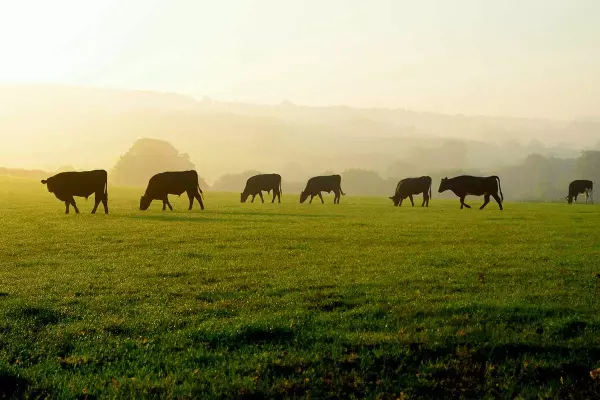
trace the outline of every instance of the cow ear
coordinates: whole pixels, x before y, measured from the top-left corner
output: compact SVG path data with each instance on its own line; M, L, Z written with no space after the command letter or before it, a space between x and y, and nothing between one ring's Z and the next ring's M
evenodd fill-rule
M47 180L41 180L42 185L43 184L46 184L47 182Z

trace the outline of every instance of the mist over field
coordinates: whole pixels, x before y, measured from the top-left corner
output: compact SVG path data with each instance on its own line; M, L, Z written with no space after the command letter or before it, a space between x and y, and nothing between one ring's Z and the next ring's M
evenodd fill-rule
M591 119L569 121L437 114L398 109L335 107L306 107L287 102L272 106L214 101L170 93L45 85L3 85L0 91L0 130L5 138L0 152L1 168L42 169L46 174L57 170L102 168L110 171L138 140L155 139L166 141L190 161L182 167L196 168L206 185L215 185L214 190L239 191L247 177L258 172L282 174L285 192L299 192L308 177L324 173L342 173L345 187L353 195L376 195L391 194L398 179L410 176L431 175L434 179L460 173L500 175L508 199L553 201L564 197L569 180L597 178L598 153L589 151L600 149L600 122ZM144 161L152 171L157 159L150 154ZM143 181L111 181L123 185L144 185ZM178 164L167 164L164 169L178 169ZM587 160L582 160L582 151L587 151Z
M205 184L217 190L240 191L239 184L253 172L281 173L285 192L296 192L309 176L333 172L342 174L349 194L387 195L401 177L431 174L435 181L444 176L463 173L500 176L511 200L554 201L564 197L565 186L573 179L595 179L600 139L600 83L598 76L600 57L597 50L599 2L591 0L539 0L494 2L425 0L421 2L381 0L374 4L358 0L279 2L274 0L213 2L185 0L176 4L161 0L120 2L116 0L94 3L65 0L49 3L29 0L5 6L0 15L0 100L0 168L40 170L36 176L69 169L103 168L112 171L123 155L137 151L136 141L150 139L166 141L163 151L181 154L184 162L158 164L171 169L181 164L196 167ZM112 184L132 184L131 179L120 180L110 174ZM149 160L147 176L157 164Z

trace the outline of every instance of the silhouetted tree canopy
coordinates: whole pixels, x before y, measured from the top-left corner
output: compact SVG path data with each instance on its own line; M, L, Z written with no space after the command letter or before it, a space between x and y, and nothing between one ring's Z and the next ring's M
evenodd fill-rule
M226 174L218 178L212 185L212 189L217 191L242 192L245 186L247 179L252 176L259 174L261 174L261 172L253 170L245 171L241 173L235 174Z
M160 172L171 171L194 170L195 166L186 153L180 154L176 148L166 141L144 138L136 141L127 153L121 156L109 176L115 184L127 186L145 186L153 175ZM208 186L200 177L200 185L203 189Z

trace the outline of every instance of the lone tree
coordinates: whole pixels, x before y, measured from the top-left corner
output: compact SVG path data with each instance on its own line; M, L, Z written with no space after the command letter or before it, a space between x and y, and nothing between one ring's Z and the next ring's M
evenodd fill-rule
M117 185L130 186L144 186L153 175L160 172L171 171L194 170L196 166L191 162L188 153L180 154L176 148L168 142L154 139L143 138L136 141L126 154L120 157L110 175ZM206 188L206 183L202 179L200 182L201 187Z

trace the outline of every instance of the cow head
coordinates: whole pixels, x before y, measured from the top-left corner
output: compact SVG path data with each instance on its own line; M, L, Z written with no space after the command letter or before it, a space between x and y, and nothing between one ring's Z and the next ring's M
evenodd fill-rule
M302 191L300 195L300 202L301 204L307 199L308 195L306 192L307 191Z
M441 193L449 189L448 184L448 179L449 178L445 177L441 180L440 185L438 191L440 193Z
M241 203L245 203L249 195L249 193L245 192L244 192L240 193L240 195Z
M399 202L399 198L395 195L396 196L392 196L388 198L391 199L393 201L394 205L394 206L398 206Z
M568 204L572 204L573 202L573 196L568 195L567 197L566 195L566 199L568 202Z
M142 210L143 211L148 209L152 201L153 200L149 197L145 195L141 197L140 202L140 210Z
M49 179L47 180L41 180L41 183L47 185L47 188L50 193L54 192L53 191L52 185L50 180Z

